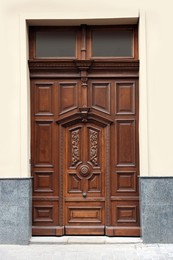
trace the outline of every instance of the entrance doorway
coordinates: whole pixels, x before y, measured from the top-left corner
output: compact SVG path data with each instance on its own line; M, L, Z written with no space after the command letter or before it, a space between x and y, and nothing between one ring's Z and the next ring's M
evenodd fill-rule
M139 118L138 107L138 77L139 65L137 53L137 26L131 26L89 26L83 25L79 27L30 27L30 58L29 62L31 85L31 143L33 187L33 235L97 235L120 236L140 236L138 180L139 170L138 123Z

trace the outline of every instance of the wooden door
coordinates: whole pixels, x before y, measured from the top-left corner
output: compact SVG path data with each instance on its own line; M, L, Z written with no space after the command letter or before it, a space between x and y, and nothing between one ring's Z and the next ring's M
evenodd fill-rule
M109 79L92 79L88 80L87 101L87 107L80 107L86 97L81 98L86 91L80 79L33 79L31 84L32 110L32 170L34 179L33 184L33 234L40 235L61 235L65 234L72 235L101 235L105 234L111 236L116 235L120 236L124 235L128 236L139 235L139 212L138 189L138 105L138 80L133 78Z
M136 29L129 35L134 35L132 57L122 58L92 58L91 29L87 37L87 31L85 26L81 29L77 28L77 42L76 49L78 50L76 58L49 59L36 57L35 42L37 28L31 33L30 42L30 59L29 63L31 84L31 165L33 180L33 235L97 235L118 236L140 236L138 175L139 171L139 138L138 134L139 114L138 79L139 75L139 62L137 58L137 50ZM95 36L101 35L96 33Z
M64 138L65 144L63 165L64 167L64 177L63 175L64 183L64 216L65 234L96 234L104 234L105 216L105 180L106 158L106 148L105 144L106 132L106 126L101 124L97 124L97 122L91 122L87 120L87 122L80 122L69 126L64 129Z

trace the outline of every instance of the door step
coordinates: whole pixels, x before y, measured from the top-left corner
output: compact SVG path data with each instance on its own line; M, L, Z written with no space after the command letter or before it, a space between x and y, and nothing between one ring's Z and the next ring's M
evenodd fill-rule
M54 237L50 237L46 236L48 237L32 237L30 240L30 244L137 244L142 243L142 239L138 237L139 238L133 237L115 237L97 236L72 236Z

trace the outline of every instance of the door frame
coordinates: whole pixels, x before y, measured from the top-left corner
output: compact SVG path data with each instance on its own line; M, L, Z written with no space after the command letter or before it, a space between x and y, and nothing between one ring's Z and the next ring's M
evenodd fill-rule
M21 136L20 149L21 152L20 157L20 177L26 177L30 176L30 100L29 96L30 84L28 68L27 59L28 61L28 25L31 23L36 25L37 14L20 14L20 39L21 47L20 45L21 55L20 63L21 73L20 102L20 112L21 110L20 119L21 124L20 127ZM140 153L139 151L140 159L140 175L145 176L149 175L148 162L148 125L147 102L147 72L146 67L147 63L146 56L146 44L145 21L145 12L136 10L132 12L129 12L128 17L126 13L124 13L123 18L132 17L132 21L137 21L140 16L139 25L139 47L140 69L139 74L140 94L139 123L139 145ZM41 16L45 23L52 21L52 24L62 23L62 21L55 18L58 16L53 17L52 14L49 19L45 19L44 15ZM119 19L117 14L117 18L110 19L115 23L119 23ZM102 24L104 22L103 18L98 21ZM81 21L77 19L76 22L81 23ZM93 19L87 19L90 21Z

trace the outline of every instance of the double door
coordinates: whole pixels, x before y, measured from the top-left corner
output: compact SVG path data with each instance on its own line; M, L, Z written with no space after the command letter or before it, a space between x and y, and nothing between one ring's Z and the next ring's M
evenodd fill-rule
M100 77L88 76L87 80L77 76L71 76L67 76L35 77L31 78L31 114L32 128L31 132L32 142L31 149L32 159L33 193L33 235L98 235L119 236L140 236L139 215L138 180L139 169L138 140L138 77L131 76L127 77Z

